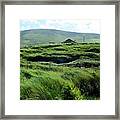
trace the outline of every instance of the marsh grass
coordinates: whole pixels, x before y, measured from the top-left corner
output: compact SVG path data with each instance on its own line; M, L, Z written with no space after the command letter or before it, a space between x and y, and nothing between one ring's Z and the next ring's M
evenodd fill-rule
M76 43L78 44L73 44L65 45L67 44L53 45L37 46L21 48L20 55L20 99L23 100L87 100L94 99L92 100L100 99L100 72L99 68L100 64L99 44L97 43L88 44ZM37 60L33 59L36 58ZM62 62L57 62L60 61Z

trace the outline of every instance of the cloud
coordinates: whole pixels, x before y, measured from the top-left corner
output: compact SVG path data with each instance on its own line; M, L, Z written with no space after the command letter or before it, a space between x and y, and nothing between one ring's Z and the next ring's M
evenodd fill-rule
M60 19L62 20L58 19L60 20L52 20L42 19L40 20L21 20L20 22L20 26L21 30L32 29L55 29L67 31L78 32L94 33L100 33L100 21L98 20L66 20Z

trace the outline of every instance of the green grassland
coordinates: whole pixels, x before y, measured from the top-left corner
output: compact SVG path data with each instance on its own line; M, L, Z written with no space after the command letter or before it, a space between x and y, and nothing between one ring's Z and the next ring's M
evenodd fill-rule
M69 44L61 43L57 44L39 45L38 45L23 47L20 50L20 99L23 100L96 100L100 99L100 44L98 43L67 43Z

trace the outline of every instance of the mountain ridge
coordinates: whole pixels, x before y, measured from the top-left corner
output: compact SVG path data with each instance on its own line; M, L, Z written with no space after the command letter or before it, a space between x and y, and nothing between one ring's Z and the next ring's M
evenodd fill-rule
M29 31L34 30L32 31L37 30L45 30L58 31L67 32L71 33L75 33L80 34L81 33L90 34L94 34L101 35L98 33L94 33L90 32L92 33L82 32L77 32L64 30L54 29L29 29L27 30L20 30L20 32Z
M23 46L29 45L44 44L49 44L49 42L52 42L57 44L63 42L65 39L70 38L76 41L77 42L99 42L100 40L100 34L96 33L83 33L75 32L67 31L52 29L30 29L28 30L24 30L20 31L20 45Z

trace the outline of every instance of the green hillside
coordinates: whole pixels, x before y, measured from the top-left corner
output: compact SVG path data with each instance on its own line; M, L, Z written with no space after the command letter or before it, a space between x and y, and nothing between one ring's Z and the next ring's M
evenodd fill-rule
M92 33L80 33L74 32L64 31L52 29L33 29L29 30L25 30L20 32L20 43L21 47L28 45L44 44L53 43L57 43L57 44L62 42L63 41L68 38L70 38L76 41L77 42L99 42L100 38L100 34Z

